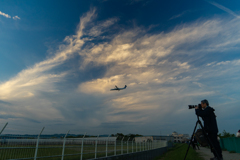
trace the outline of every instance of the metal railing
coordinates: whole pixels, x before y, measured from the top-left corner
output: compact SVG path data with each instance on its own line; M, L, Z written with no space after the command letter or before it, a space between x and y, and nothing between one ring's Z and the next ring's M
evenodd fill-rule
M122 137L120 140L118 137L104 136L87 136L86 133L80 138L67 138L69 131L62 138L58 138L50 137L46 135L42 135L44 127L38 135L4 135L0 134L0 160L34 160L38 159L51 160L59 159L64 160L69 160L78 159L82 160L87 159L95 159L101 157L105 157L112 156L121 155L152 150L159 148L166 147L168 142L165 140L155 140L153 137L149 136L148 140L144 139L144 141L138 140L136 142L134 138L126 137ZM0 133L3 131L7 124L6 124Z

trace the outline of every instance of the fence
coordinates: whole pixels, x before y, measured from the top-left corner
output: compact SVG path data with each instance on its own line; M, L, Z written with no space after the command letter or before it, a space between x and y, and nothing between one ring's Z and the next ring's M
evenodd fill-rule
M234 137L230 137L226 138L221 138L220 141L220 145L222 149L227 149L228 151L232 151L238 153L240 153L240 138Z
M130 154L137 153L133 156L139 155L141 151L142 152L153 151L151 152L147 152L152 154L154 150L161 148L167 147L167 140L156 140L156 138L149 136L150 138L136 141L134 138L126 137L121 137L121 139L118 137L112 137L108 136L103 137L99 135L90 137L84 134L82 138L67 138L69 130L64 137L60 138L49 137L49 135L42 135L44 128L40 131L39 135L1 135L1 133L5 127L0 133L0 160L34 160L38 159L51 160L77 160L94 159L102 157L114 157L121 155L129 156Z
M168 147L161 147L163 148L159 148L145 151L132 153L119 155L115 156L111 156L107 157L98 158L98 160L151 160L160 155L161 155L166 152Z

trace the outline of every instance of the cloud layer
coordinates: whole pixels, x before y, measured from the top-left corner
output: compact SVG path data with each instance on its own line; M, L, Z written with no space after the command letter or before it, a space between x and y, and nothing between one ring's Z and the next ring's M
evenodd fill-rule
M231 54L239 50L240 31L238 27L240 23L237 18L233 19L203 19L177 26L172 31L149 33L146 28L136 26L128 30L122 29L118 24L119 18L112 17L104 21L97 21L96 9L92 9L82 16L75 35L66 37L56 53L45 60L25 69L9 80L0 84L0 104L2 108L0 114L5 119L16 125L22 121L26 121L36 126L45 125L50 126L55 132L68 127L74 131L79 132L89 131L95 134L99 133L134 132L145 134L158 134L160 129L164 135L175 130L188 133L193 127L186 127L195 124L188 122L195 120L194 113L188 113L187 105L196 103L205 98L209 99L210 104L219 105L219 116L224 109L222 104L235 103L239 93L237 89L239 78L239 59L231 59L225 60L226 55ZM109 92L116 85L122 88L125 84L129 86L126 90L119 92ZM232 110L225 111L231 116ZM64 66L71 66L63 70ZM220 126L221 130L227 126ZM80 58L76 63L76 57ZM115 32L111 32L114 28Z

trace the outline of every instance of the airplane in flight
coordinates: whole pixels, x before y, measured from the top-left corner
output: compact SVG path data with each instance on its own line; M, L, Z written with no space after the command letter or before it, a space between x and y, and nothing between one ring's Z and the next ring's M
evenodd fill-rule
M127 85L126 84L124 88L118 88L116 85L115 88L110 90L111 91L118 90L119 91L125 89L126 89Z

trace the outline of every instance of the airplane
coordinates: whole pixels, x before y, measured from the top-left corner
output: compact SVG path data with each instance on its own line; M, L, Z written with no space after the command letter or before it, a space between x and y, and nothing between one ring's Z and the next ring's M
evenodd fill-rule
M111 91L118 90L119 91L125 89L126 89L127 85L126 84L124 88L118 88L115 84L115 88L110 90Z

